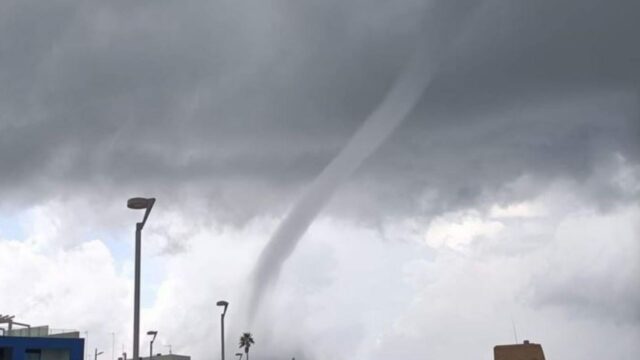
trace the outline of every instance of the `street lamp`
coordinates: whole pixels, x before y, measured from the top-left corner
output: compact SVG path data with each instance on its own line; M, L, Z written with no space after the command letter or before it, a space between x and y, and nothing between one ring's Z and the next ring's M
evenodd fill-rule
M158 333L157 331L148 331L147 334L153 336L152 340L150 342L150 354L149 358L151 359L153 356L153 344Z
M111 349L112 360L115 360L115 332L113 332L111 333L112 337L112 351Z
M89 346L88 339L89 341L89 333L88 331L84 331L85 335L85 344L84 359L87 360L89 357L90 356L88 352Z
M243 353L237 353L234 355L238 356L238 360L242 360Z
M140 287L141 239L141 233L151 210L155 202L155 198L145 198L138 197L127 200L127 208L139 210L145 209L145 213L142 221L135 224L136 225L135 261L134 297L134 311L133 334L133 360L139 360L139 337Z
M216 305L218 306L222 306L223 307L223 311L221 315L221 352L222 356L221 359L224 360L225 358L224 334L224 319L227 309L229 303L227 301L221 300L222 301L218 301Z
M94 360L97 360L99 355L103 354L105 352L101 351L99 353L97 348L96 347L94 354Z

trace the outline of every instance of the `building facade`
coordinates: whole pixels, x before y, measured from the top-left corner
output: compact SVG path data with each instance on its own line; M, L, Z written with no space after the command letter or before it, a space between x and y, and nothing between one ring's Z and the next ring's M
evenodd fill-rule
M540 344L531 343L526 339L522 344L500 345L494 347L494 360L545 360L544 352Z
M190 356L179 355L173 354L164 354L166 355L161 354L157 354L152 357L141 357L141 360L190 360Z
M84 339L80 338L78 332L60 332L56 333L52 332L46 327L41 327L25 329L6 331L0 334L0 360L83 360L84 354Z

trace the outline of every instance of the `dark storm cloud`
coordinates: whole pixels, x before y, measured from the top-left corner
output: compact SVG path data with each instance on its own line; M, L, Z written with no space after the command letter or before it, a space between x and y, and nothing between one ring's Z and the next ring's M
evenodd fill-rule
M20 200L94 188L134 191L143 187L169 195L186 188L224 200L259 188L269 195L250 202L229 200L223 205L244 209L229 211L251 216L275 204L284 205L334 157L382 97L405 66L421 34L418 25L430 2L418 1L275 1L244 1L187 2L144 1L91 4L62 1L44 3L24 1L4 2L0 22L0 107L0 144L1 192L4 199ZM377 155L368 161L355 180L362 186L344 199L366 192L367 201L387 203L386 211L415 206L412 196L429 187L437 192L442 208L482 200L483 194L528 173L545 180L558 177L587 178L606 154L618 152L637 164L638 144L638 89L640 50L634 38L640 28L634 16L640 9L636 1L590 1L490 2L464 39L456 45L412 116Z

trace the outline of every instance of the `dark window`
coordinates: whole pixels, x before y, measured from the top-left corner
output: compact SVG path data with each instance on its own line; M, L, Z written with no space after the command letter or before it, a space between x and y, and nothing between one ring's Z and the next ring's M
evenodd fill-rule
M25 360L41 360L41 350L37 349L27 349L26 352Z
M12 348L6 347L0 347L0 360L11 360L12 358Z

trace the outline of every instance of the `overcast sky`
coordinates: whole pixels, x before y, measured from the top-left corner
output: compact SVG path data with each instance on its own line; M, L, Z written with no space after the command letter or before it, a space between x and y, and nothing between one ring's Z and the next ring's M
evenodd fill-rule
M514 342L514 336L542 344L548 358L574 360L637 359L640 347L640 3L636 0L395 0L194 0L188 1L146 0L105 2L4 0L0 4L0 311L27 323L88 331L88 348L104 350L103 360L111 358L114 332L117 356L131 350L134 228L143 214L125 208L131 196L152 196L158 199L143 234L142 332L159 330L156 352L188 354L196 360L219 358L219 312L214 303L224 298L231 303L226 319L228 357L235 353L240 333L253 332L252 359L492 359L492 346ZM260 316L252 321L247 316L255 265L277 228L313 188L314 181L355 137L372 150L336 179L335 189L313 193L324 205L282 267L276 282L260 298ZM396 121L385 136L357 135L389 96L394 99L381 121ZM394 92L404 77L418 84L412 92ZM147 354L147 339L143 335L142 354Z

